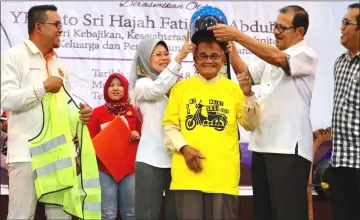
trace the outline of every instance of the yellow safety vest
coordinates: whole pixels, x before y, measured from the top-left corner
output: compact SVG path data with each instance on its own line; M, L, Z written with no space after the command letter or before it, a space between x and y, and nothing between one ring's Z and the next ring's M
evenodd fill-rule
M101 193L98 168L95 153L87 126L82 125L79 121L79 109L73 101L66 104L69 96L63 87L57 94L48 93L43 97L41 102L43 113L43 126L40 133L29 141L32 167L36 192L39 201L46 204L54 204L62 206L64 211L81 219L101 219ZM79 143L80 171L78 175L76 170L75 151L73 140L75 136L78 136ZM68 105L73 105L75 111L69 111Z

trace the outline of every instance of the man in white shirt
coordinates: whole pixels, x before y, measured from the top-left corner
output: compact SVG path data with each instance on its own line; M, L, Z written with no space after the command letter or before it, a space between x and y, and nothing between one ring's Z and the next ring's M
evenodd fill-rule
M66 90L70 92L68 75L65 67L53 49L60 47L60 38L62 31L62 26L61 19L57 12L57 8L52 5L41 5L32 7L28 13L28 28L29 38L23 42L6 51L1 57L1 105L3 110L7 112L8 116L8 152L7 157L9 176L9 196L8 219L33 219L35 212L37 200L34 186L29 145L29 140L37 135L41 131L43 124L43 116L41 100L46 93L57 93L63 85ZM47 219L71 219L71 216L65 213L60 206L50 205L46 205L45 210ZM80 104L80 120L85 124L90 120L92 113L91 109L88 105Z
M313 139L310 118L310 106L317 61L317 54L303 41L309 24L307 12L300 6L292 5L281 9L274 26L274 33L276 41L276 47L255 40L231 26L219 25L210 28L214 33L217 39L221 41L236 41L260 58L259 62L255 62L247 65L242 61L237 53L230 55L233 68L235 72L248 72L251 76L253 84L260 84L260 92L258 100L262 116L259 127L251 135L249 149L253 151L252 163L253 199L254 220L306 220L308 215L307 186L311 162L313 158L312 151L312 143Z

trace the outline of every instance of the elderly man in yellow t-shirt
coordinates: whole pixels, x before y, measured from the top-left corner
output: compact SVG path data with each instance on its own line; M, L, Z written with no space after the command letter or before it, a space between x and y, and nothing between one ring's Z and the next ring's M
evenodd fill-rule
M238 185L240 178L240 157L238 141L238 123L247 130L256 130L259 118L259 110L254 97L248 75L240 73L238 75L239 85L223 76L220 71L225 61L225 56L227 45L216 40L212 32L203 32L196 44L196 50L194 54L194 61L197 74L178 83L172 88L167 107L165 111L163 124L166 136L168 140L168 145L173 146L174 150L171 168L172 180L170 189L175 191L176 211L179 219L235 219L237 206Z

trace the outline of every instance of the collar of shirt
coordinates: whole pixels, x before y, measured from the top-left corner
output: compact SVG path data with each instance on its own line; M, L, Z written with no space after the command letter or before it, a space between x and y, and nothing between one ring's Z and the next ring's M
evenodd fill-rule
M35 54L40 53L41 55L41 53L37 46L29 39L26 39L24 43L27 48L28 48L31 53ZM48 54L43 57L47 60L53 59L56 60L58 57L55 51L52 49Z
M290 47L283 51L286 53L288 50L293 50L295 48L300 47L307 46L306 42L303 40L294 45Z
M360 58L360 51L358 52L356 56L352 57L351 56L349 51L348 51L344 54L345 56L346 59L348 59L346 60L350 62L351 61L355 58L357 57Z
M208 80L201 75L199 74L197 74L198 78L203 82L210 83L214 83L220 80L222 74L220 73L218 73L217 76L216 76L213 78L209 80Z

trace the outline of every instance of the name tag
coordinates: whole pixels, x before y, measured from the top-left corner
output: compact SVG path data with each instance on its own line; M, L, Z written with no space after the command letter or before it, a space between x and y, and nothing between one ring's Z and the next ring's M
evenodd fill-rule
M30 71L41 71L41 69L36 67L30 67Z

